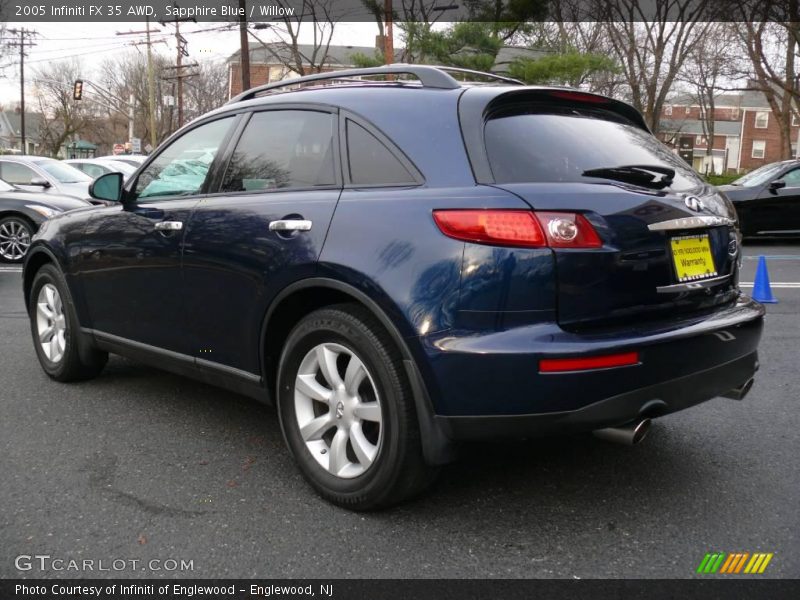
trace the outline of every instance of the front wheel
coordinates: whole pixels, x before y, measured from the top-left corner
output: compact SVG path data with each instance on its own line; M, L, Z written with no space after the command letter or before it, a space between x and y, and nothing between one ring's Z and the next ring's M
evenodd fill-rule
M81 348L78 319L66 282L58 269L54 265L48 264L41 267L34 276L29 299L29 315L34 346L40 363L44 371L53 379L64 382L91 378L100 373L108 359L108 354L89 347Z
M314 312L303 319L291 332L284 347L279 369L278 390L278 407L285 440L306 478L324 498L338 505L356 510L376 509L398 503L421 491L432 481L435 472L424 463L414 402L402 365L401 357L388 335L372 315L358 305L341 305Z

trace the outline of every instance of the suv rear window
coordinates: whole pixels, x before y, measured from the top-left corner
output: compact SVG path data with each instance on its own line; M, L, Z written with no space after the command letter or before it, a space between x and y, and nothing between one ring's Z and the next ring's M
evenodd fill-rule
M656 165L674 169L676 173L671 188L677 190L697 187L699 178L686 163L650 134L618 115L601 109L568 107L549 107L507 110L493 114L485 125L485 143L492 172L497 183L558 182L597 182L598 178L581 175L585 170L628 165Z

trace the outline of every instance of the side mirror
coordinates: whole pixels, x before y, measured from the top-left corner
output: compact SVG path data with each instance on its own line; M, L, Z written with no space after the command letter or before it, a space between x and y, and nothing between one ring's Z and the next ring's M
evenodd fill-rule
M786 182L781 179L777 179L779 180L772 181L769 186L770 191L775 191L786 187Z
M91 197L100 200L115 202L121 201L124 177L122 173L112 172L100 176L93 181L89 187L89 193Z
M30 181L29 185L35 186L39 186L45 188L50 188L51 186L50 182L43 178L39 177L33 177Z

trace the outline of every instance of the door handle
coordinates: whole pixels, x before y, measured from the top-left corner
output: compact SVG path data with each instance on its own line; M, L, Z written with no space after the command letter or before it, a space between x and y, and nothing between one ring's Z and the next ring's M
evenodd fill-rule
M155 223L154 228L159 231L177 231L182 230L184 224L180 221L163 221Z
M269 231L309 231L312 227L312 221L306 220L289 219L287 220L281 220L271 221L269 224Z

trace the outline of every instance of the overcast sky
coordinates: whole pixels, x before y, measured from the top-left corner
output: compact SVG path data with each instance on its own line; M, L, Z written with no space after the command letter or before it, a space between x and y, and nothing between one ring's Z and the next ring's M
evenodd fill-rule
M11 27L32 29L38 32L35 46L28 50L26 60L26 81L33 78L35 69L50 62L73 58L81 61L85 69L84 78L91 80L101 62L107 58L121 53L143 51L145 46L133 46L129 43L145 36L117 36L116 32L144 30L144 23L49 23L12 23ZM224 23L184 23L180 30L188 41L189 61L224 60L239 48L239 34L237 25L230 27ZM19 58L18 54L7 54L0 59L0 102L6 107L16 106L19 99ZM360 22L337 23L333 40L333 44L373 46L378 32L376 24ZM162 40L166 43L153 44L154 51L164 54L174 61L176 51L173 25L163 27L156 25L158 32L152 35L152 40ZM312 29L310 24L301 27L301 42L311 41ZM265 41L274 41L268 29L255 32ZM27 86L26 99L31 99L31 87ZM258 43L251 37L251 44Z

